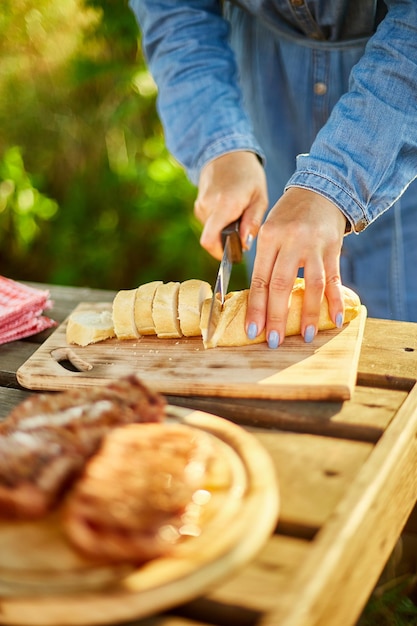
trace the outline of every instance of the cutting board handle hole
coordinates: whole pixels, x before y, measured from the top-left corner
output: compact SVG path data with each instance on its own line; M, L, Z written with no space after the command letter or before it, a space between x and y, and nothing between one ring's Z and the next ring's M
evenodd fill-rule
M66 347L60 347L62 348L57 348L51 351L51 355L54 360L66 370L72 372L82 372L89 371L94 368L92 365L80 357L76 353L73 349Z

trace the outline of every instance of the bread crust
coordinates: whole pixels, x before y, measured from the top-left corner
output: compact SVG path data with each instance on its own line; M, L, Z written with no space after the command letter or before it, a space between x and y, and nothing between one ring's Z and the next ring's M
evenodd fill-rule
M251 340L247 337L245 326L249 290L231 292L226 295L223 311L219 299L216 304L215 311L216 330L211 339L207 342L207 327L211 300L204 301L201 318L201 330L205 349L220 346L240 346L261 343L266 341L266 333L264 329L255 339ZM301 333L301 317L305 287L304 279L297 277L292 291L289 311L287 321L285 336L297 335ZM358 295L347 287L343 285L344 305L344 324L349 322L358 315L361 304ZM318 331L335 328L335 324L330 318L327 299L324 297L321 303L318 327Z

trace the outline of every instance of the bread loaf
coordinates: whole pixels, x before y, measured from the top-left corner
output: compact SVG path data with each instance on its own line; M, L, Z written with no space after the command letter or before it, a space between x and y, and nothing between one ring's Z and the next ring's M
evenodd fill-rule
M67 343L84 346L111 338L115 337L112 314L108 311L97 312L93 311L75 312L69 317L66 332Z
M98 313L75 313L70 316L67 328L67 342L85 345L115 336L119 339L136 339L142 335L156 335L161 338L173 338L202 336L204 347L249 345L266 341L265 330L253 340L248 339L245 329L245 324L249 290L230 292L226 297L223 310L219 300L214 310L216 329L212 338L207 341L207 326L212 294L211 286L207 282L196 279L190 279L181 283L173 282L152 281L132 290L119 291L113 301L112 315L106 312ZM305 288L304 279L297 278L293 287L285 334L286 336L300 334L302 309ZM361 304L357 294L343 285L344 303L344 324L358 316ZM336 327L329 315L327 298L323 298L321 305L318 330L324 330Z
M217 346L239 346L265 342L266 338L265 330L252 341L246 335L245 324L248 301L249 290L229 292L226 296L223 310L219 299L214 310L216 325L216 329L210 341L207 340L207 327L211 301L207 300L203 303L201 318L201 329L204 347L209 348ZM301 317L305 286L304 279L297 278L292 291L290 307L288 315L285 336L301 334ZM358 315L361 303L357 294L343 285L344 303L344 324L350 321ZM318 330L324 330L336 327L329 315L327 298L323 298L320 311Z

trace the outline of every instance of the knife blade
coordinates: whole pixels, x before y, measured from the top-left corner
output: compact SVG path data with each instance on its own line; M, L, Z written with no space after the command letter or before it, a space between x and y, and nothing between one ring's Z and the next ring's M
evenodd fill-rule
M214 318L215 303L217 299L217 294L220 294L220 300L223 308L225 298L230 280L233 264L241 262L242 258L242 246L239 232L240 222L240 218L227 226L223 229L221 235L224 252L219 268L213 292L207 327L207 341L210 341L215 331L216 326Z

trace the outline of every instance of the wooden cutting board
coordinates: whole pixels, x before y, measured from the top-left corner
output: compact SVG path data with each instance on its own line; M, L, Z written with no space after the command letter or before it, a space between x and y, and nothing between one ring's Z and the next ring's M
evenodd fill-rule
M134 340L122 340L113 339L83 347L66 344L66 320L17 371L18 382L26 388L40 390L63 390L68 388L101 384L134 372L150 387L164 394L273 399L325 400L346 400L350 398L356 382L357 369L367 310L362 306L358 317L342 328L319 332L312 344L306 344L301 336L287 337L283 345L276 350L269 349L266 343L232 348L222 347L205 350L201 338L163 339L148 335ZM80 303L75 310L112 310L109 303ZM77 371L69 371L68 364Z
M155 559L137 568L89 563L69 547L59 523L59 510L37 522L0 522L0 624L26 626L82 626L111 624L143 618L194 598L240 569L258 553L275 528L279 511L279 492L275 468L269 454L253 435L229 421L207 413L168 406L168 418L204 431L212 437L216 452L213 489L200 535L188 538L171 556Z

